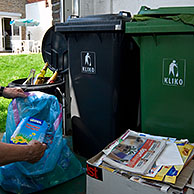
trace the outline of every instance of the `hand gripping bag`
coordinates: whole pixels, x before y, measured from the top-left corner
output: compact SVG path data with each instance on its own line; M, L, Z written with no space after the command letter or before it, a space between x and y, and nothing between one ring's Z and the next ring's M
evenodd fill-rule
M40 92L29 92L27 98L16 98L9 104L7 118L6 127L6 131L2 141L8 143L17 126L23 118L30 117L36 118L47 122L48 126L45 136L44 142L48 145L44 155L41 160L34 164L31 164L27 162L18 162L7 165L0 167L0 184L5 190L18 193L29 193L42 190L71 179L83 173L84 171L80 163L71 151L67 145L66 139L62 138L62 113L61 106L55 96L47 94Z

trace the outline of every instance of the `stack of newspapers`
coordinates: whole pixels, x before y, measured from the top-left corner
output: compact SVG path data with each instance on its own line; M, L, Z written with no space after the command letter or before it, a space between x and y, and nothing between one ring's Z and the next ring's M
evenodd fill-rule
M96 166L99 166L114 173L118 173L127 176L130 180L156 186L161 185L162 188L165 182L165 188L167 189L171 186L178 189L183 189L188 183L188 181L192 174L193 174L194 163L192 159L194 155L194 146L187 139L181 140L176 140L176 138L162 137L143 133L139 133L131 130L127 130L121 137L117 139L102 150L102 155L95 163ZM186 180L178 179L181 173L184 173L184 178L187 177ZM192 168L191 172L188 173L188 168ZM187 170L186 175L184 170L187 166Z

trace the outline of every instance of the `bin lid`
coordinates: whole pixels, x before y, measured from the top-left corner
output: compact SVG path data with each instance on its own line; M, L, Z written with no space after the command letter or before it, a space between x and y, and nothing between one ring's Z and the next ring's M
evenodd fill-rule
M72 17L68 19L65 23L62 23L56 24L55 29L57 31L63 32L82 31L109 31L122 30L124 31L125 26L125 22L131 20L131 14L128 12L120 11L119 14L112 14L96 15L81 17Z
M169 15L186 14L194 14L194 7L166 7L161 7L157 9L150 9L149 7L143 6L140 8L140 12L139 10L138 15Z
M68 47L67 46L67 41L64 35L63 35L59 32L55 32L54 30L55 26L52 26L52 27L48 29L43 38L42 45L42 53L43 59L45 63L48 62L49 66L48 66L51 71L56 71L57 69L59 73L61 73L66 72L68 68L67 56L68 52L67 54Z
M175 33L184 32L194 32L194 7L164 7L156 9L151 9L144 6L143 6L138 13L138 15L136 15L132 18L132 22L127 22L126 25L125 32L128 33L172 33L177 32Z

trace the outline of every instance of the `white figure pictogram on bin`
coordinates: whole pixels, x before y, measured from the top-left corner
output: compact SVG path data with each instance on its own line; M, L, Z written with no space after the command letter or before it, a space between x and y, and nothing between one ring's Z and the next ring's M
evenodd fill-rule
M176 60L173 60L169 66L169 75L171 75L172 74L175 78L175 76L178 77L179 76L178 69L178 63L177 65ZM175 73L175 68L176 70L176 76Z
M90 66L92 66L91 62L91 58L89 53L87 51L87 54L85 56L85 65Z

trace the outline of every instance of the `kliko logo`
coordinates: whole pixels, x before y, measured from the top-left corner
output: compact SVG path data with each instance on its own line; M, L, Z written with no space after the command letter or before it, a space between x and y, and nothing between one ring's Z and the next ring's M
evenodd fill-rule
M96 74L96 56L95 52L83 51L81 53L81 72L83 73L92 74Z
M103 181L102 176L102 169L91 165L87 164L86 168L87 166L87 175L89 175L89 176L98 180L99 180Z
M177 59L171 58L173 59L169 59L165 58L167 59L163 59L163 70L162 75L163 73L162 81L163 85L172 86L184 87L185 86L186 72L186 60L184 59Z

